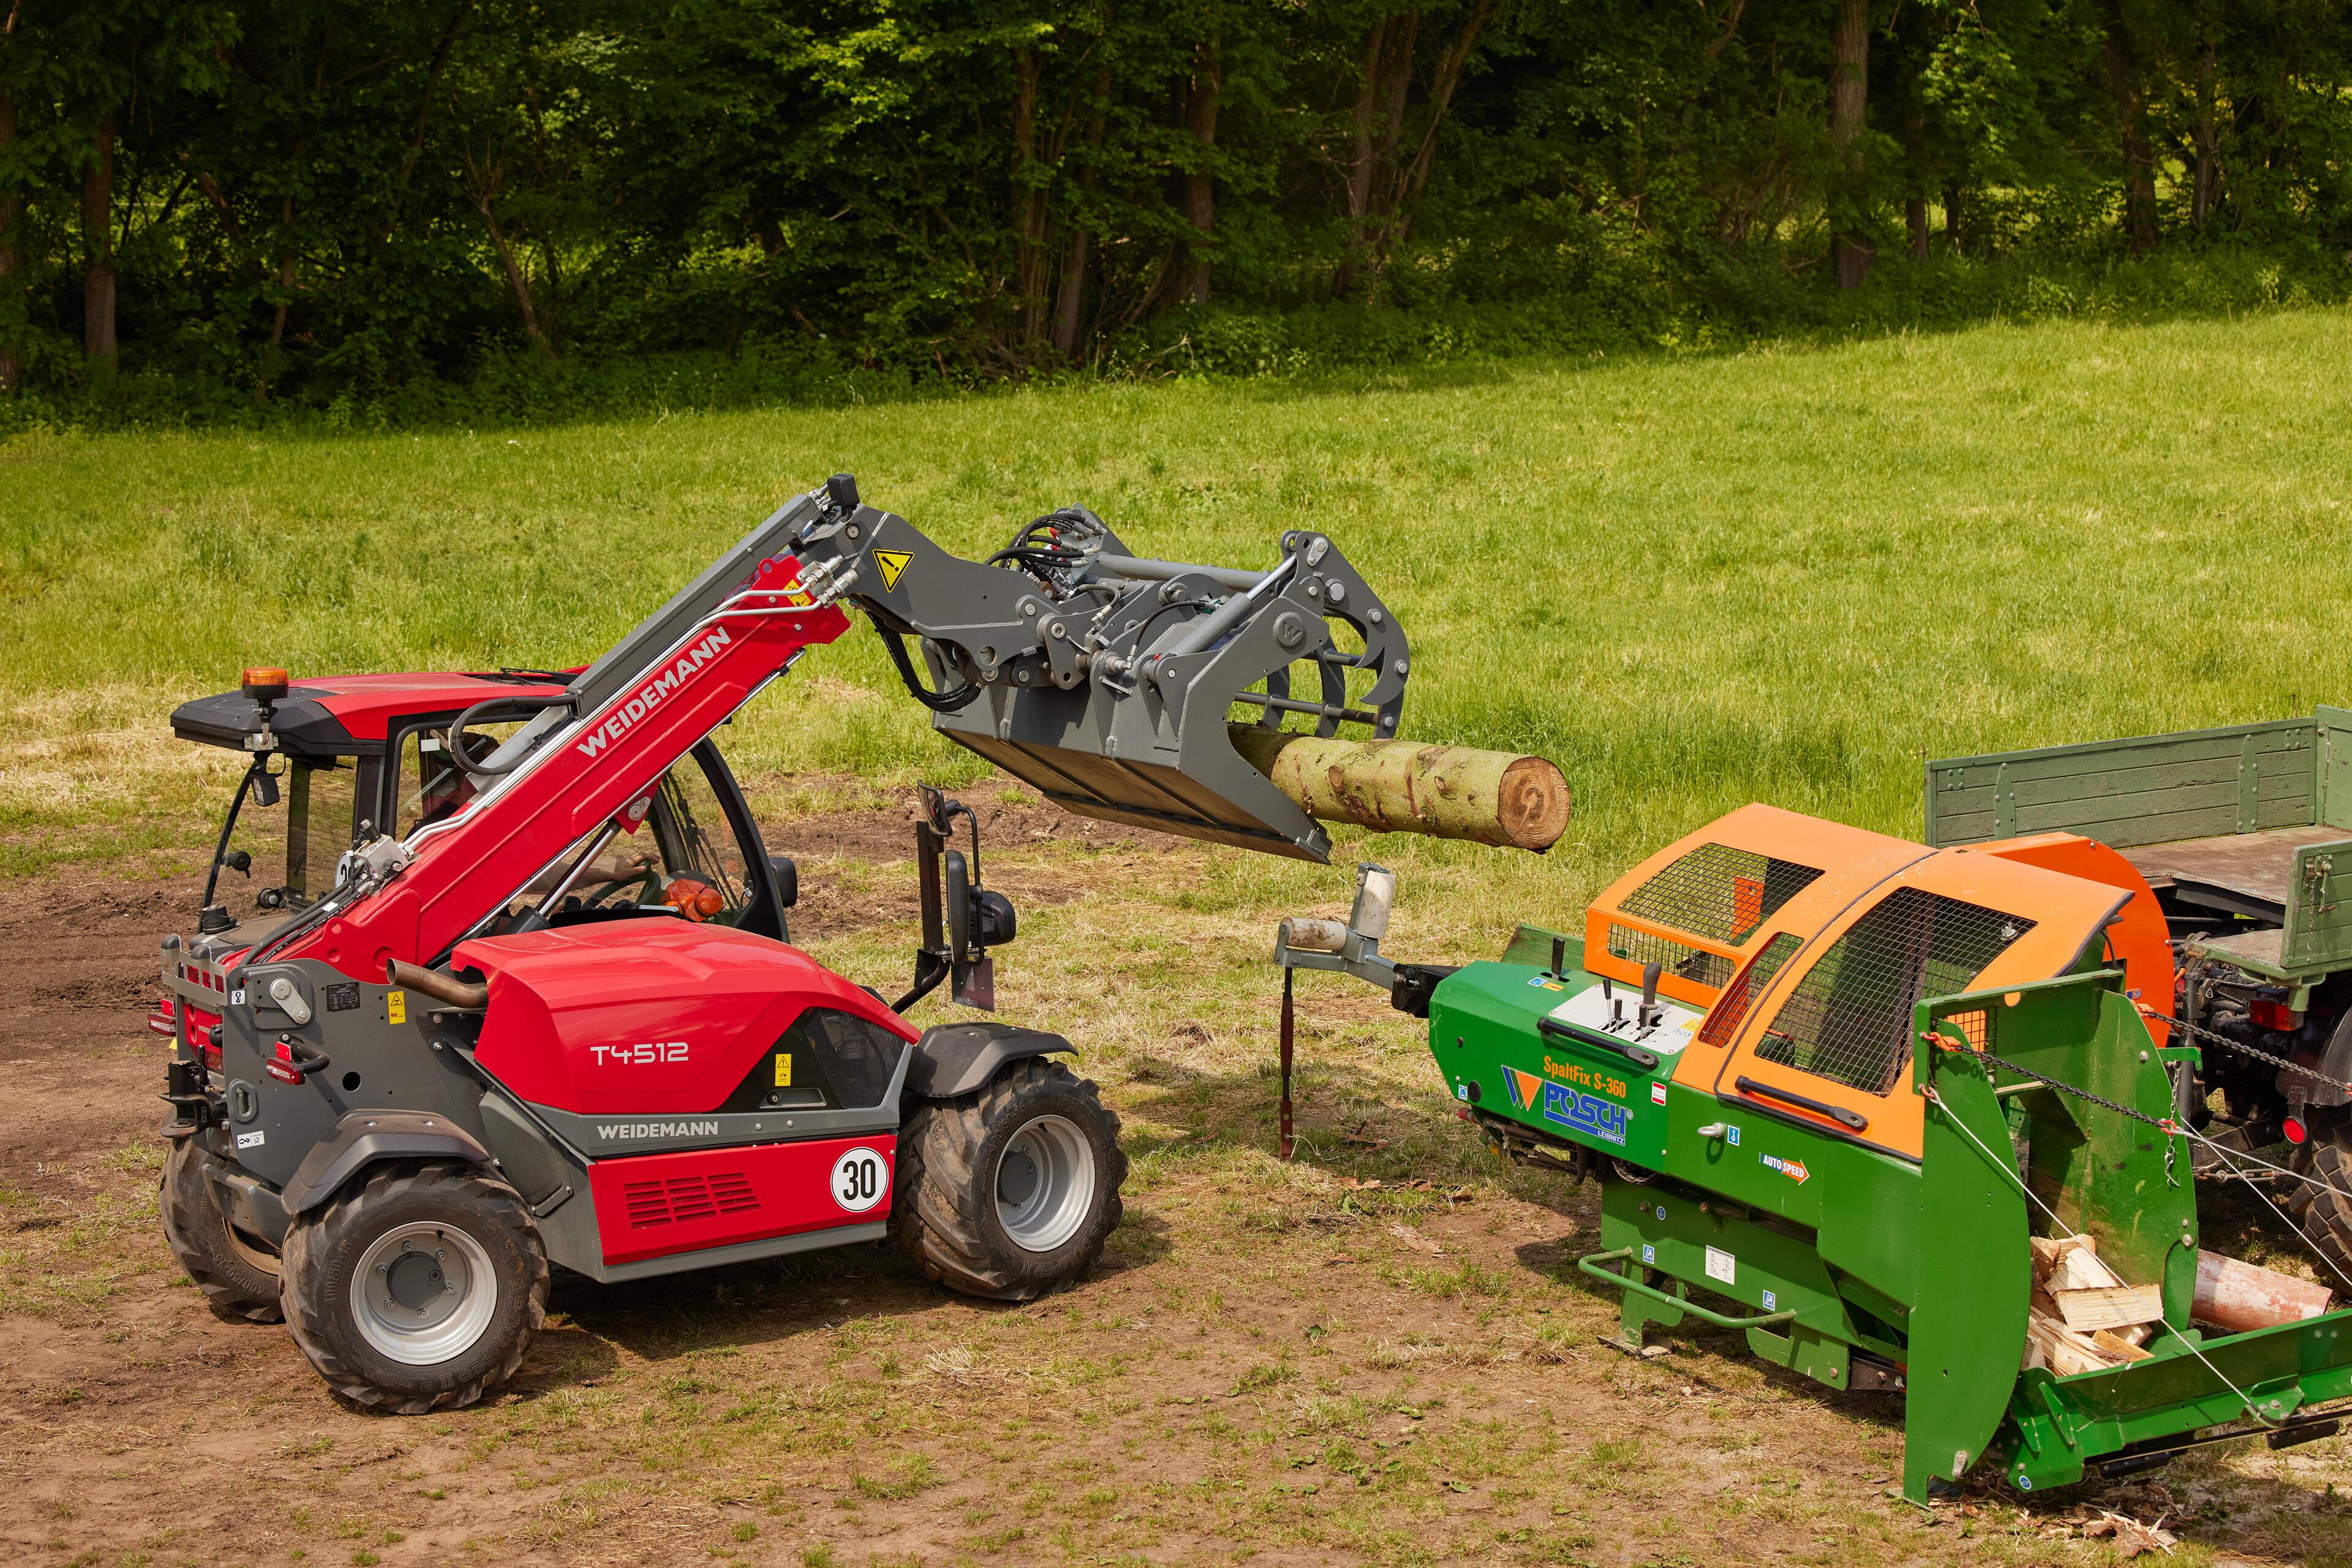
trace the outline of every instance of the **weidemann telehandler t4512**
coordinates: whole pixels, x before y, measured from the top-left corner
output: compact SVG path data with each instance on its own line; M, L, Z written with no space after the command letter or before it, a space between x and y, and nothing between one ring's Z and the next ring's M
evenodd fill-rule
M174 1254L224 1316L286 1321L314 1367L348 1398L409 1413L470 1403L513 1372L544 1312L551 1262L608 1282L895 1236L934 1280L974 1295L1024 1300L1084 1272L1120 1217L1117 1119L1052 1055L1071 1049L1063 1037L988 1021L913 1030L899 1015L942 982L986 1005L992 949L1014 935L1013 907L982 888L971 814L931 794L917 830L924 931L911 990L890 1004L785 942L794 869L771 858L710 736L753 694L863 609L940 731L1077 813L1296 857L1326 858L1326 831L1236 752L1226 724L1234 702L1392 738L1409 666L1397 622L1323 534L1292 531L1271 571L1241 572L1136 558L1083 508L1037 520L986 563L955 558L838 477L785 505L594 663L578 671L341 678L293 683L279 670L249 671L242 691L186 703L173 717L181 737L251 752L213 868L252 875L252 854L231 847L240 810L285 802L285 871L241 922L207 890L196 936L165 941L156 1028L174 1038L163 1218ZM1321 675L1318 700L1290 694L1291 667ZM961 815L971 853L949 847Z

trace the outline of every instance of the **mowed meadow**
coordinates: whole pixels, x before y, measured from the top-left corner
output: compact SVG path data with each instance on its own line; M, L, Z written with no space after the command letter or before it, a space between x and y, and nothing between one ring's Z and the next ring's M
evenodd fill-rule
M2110 1560L2094 1503L2181 1531L2180 1561L2346 1564L2352 1439L2209 1452L2122 1485L2023 1500L1979 1489L1925 1515L1889 1499L1902 1440L1895 1402L1832 1394L1745 1358L1738 1337L1696 1331L1643 1363L1601 1346L1617 1308L1573 1269L1595 1233L1593 1189L1496 1162L1450 1113L1417 1025L1353 982L1299 980L1301 1160L1274 1159L1274 919L1345 910L1354 860L1376 858L1403 876L1389 952L1437 963L1494 954L1517 921L1572 925L1590 894L1659 844L1752 799L1916 835L1924 758L2292 714L2352 700L2352 313L2317 310L2143 327L2052 324L1724 356L1464 366L1346 381L1093 386L885 406L343 438L36 433L0 443L0 922L36 979L0 1006L16 1096L0 1115L0 1556L48 1563L730 1561L788 1565L1006 1562L2080 1563ZM1547 857L1340 832L1331 868L1078 831L931 736L862 621L758 699L721 737L775 845L802 860L795 938L856 980L898 986L916 935L900 809L912 781L947 781L985 807L988 878L1021 905L1021 940L998 956L1002 1016L1066 1032L1125 1124L1127 1215L1097 1274L1060 1297L1007 1311L941 1297L891 1250L864 1247L611 1289L560 1279L548 1330L510 1389L474 1409L403 1422L339 1409L280 1330L215 1324L164 1251L152 1215L160 1046L138 1024L159 933L192 924L196 879L240 759L171 740L169 708L266 661L310 677L348 670L561 665L590 659L789 494L846 468L868 499L974 555L1056 504L1092 506L1136 552L1237 566L1267 563L1285 528L1325 530L1394 608L1413 643L1406 734L1553 756L1577 795L1570 835ZM187 1489L189 1456L272 1474L268 1495ZM2251 1218L2209 1200L2214 1245L2275 1258Z
M246 662L321 675L354 669L557 666L590 658L789 494L839 468L951 549L983 553L1029 517L1072 500L1093 506L1138 552L1242 566L1270 561L1281 529L1325 529L1398 611L1414 646L1408 735L1550 754L1574 784L1579 823L1527 892L1556 905L1661 839L1753 798L1900 832L1916 829L1921 758L2301 712L2352 693L2352 315L2330 310L2124 329L2062 323L1721 357L1471 367L1335 382L1108 386L837 410L665 417L557 428L286 440L232 435L28 435L0 445L0 658L13 742L0 761L0 866L161 846L152 785L190 775L163 721L173 700L229 686ZM862 623L754 705L731 742L744 772L957 777L960 756L930 737Z

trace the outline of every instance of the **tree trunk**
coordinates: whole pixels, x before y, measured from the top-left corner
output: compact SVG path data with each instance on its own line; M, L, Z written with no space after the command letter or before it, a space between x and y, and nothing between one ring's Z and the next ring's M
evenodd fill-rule
M1965 256L1965 248L1962 218L1963 195L1961 187L1956 180L1946 184L1943 190L1943 203L1945 216L1945 235L1948 245L1955 257Z
M1832 195L1832 249L1836 285L1842 289L1858 289L1867 273L1872 256L1866 237L1859 230L1865 165L1861 139L1866 128L1870 0L1836 0L1832 23L1833 72L1831 86L1831 140L1839 152L1838 188Z
M1046 213L1043 192L1035 183L1035 110L1042 66L1034 52L1024 48L1015 53L1015 96L1013 119L1015 250L1014 289L1017 300L1017 335L1024 348L1038 337L1045 303L1045 249L1044 246Z
M1373 131L1388 17L1383 16L1374 23L1366 39L1360 79L1360 89L1353 114L1354 131L1345 188L1349 228L1343 257L1334 278L1334 297L1342 300L1351 299L1356 292L1362 252L1367 240L1374 170Z
M110 377L117 360L115 261L111 232L111 200L117 120L115 111L110 109L99 121L94 136L94 156L85 174L81 196L81 217L85 252L85 354Z
M459 0L437 43L416 118L395 178L392 200L377 237L377 247L385 246L397 227L401 210L425 142L430 113L444 73L461 36L474 0Z
M1495 5L1495 0L1481 0L1454 41L1441 53L1432 78L1428 107L1428 122L1412 163L1399 178L1393 239L1400 245L1408 237L1417 203L1425 188L1438 137L1453 95ZM1398 104L1401 115L1402 93L1401 82Z
M2135 255L2150 254L2158 246L2154 174L2155 161L2145 96L2139 85L2137 65L2119 0L2104 0L2103 10L2105 30L2105 58L2123 142L2125 156L2125 220L2130 248Z
M288 234L291 225L293 199L290 194L282 197L278 280L279 297L275 309L269 342L273 349L282 345L289 313L294 268L294 254Z
M17 336L23 290L19 278L23 261L13 239L13 230L23 211L22 193L14 184L0 184L0 396L15 392L22 375L22 352ZM0 86L0 161L5 161L16 140L16 121L13 96L5 86ZM12 11L3 37L16 29L16 15Z
M1089 215L1081 210L1069 224L1071 234L1059 281L1054 336L1054 349L1064 361L1076 358L1089 259L1090 234L1086 223ZM1091 196L1097 178L1097 161L1106 126L1106 110L1111 84L1107 68L1098 73L1085 140L1086 153L1077 183L1081 195Z
M488 231L505 270L527 332L541 356L551 359L556 357L554 349L537 320L525 275L487 199L478 199L477 205L485 219Z
M1924 148L1926 125L1924 105L1919 101L1915 85L1912 100L1906 115L1905 125L1906 195L1906 210L1910 258L1916 262L1929 258L1930 232L1927 213L1927 173Z
M1190 243L1188 272L1181 297L1192 305L1207 305L1211 297L1211 245L1214 226L1214 190L1212 166L1221 96L1222 72L1218 39L1213 37L1195 45L1194 68L1188 100L1187 128L1194 142L1193 164L1185 176L1183 196L1184 217L1197 237Z
M2216 55L2214 40L2209 36L2201 41L2197 66L2197 121L2195 129L2196 161L2191 216L2193 226L2201 231L2210 219L2219 202L2221 169L2219 158L2215 100Z

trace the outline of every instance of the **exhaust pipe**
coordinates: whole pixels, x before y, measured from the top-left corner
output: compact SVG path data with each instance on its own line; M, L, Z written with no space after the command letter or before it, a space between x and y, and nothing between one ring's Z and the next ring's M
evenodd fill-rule
M467 984L439 972L404 963L397 960L387 960L386 977L389 984L415 991L459 1009L478 1010L486 1008L488 1000L488 984Z

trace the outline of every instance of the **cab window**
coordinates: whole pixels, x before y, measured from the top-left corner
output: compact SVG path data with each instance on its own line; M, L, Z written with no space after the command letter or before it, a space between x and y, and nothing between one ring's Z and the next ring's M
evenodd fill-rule
M301 910L333 889L337 861L353 846L360 770L356 757L288 757L282 769L274 769L268 786L249 790L238 813L223 868L223 889L234 887L242 855L245 876L252 880L256 905L264 910Z
M447 748L446 727L411 729L399 741L391 831L404 841L420 828L447 818L470 803L478 791L472 778L453 765ZM521 726L521 720L479 723L470 726L465 739L478 761Z
M538 907L551 890L570 879L547 918L553 926L651 914L672 914L700 923L736 925L751 910L759 890L741 844L698 755L689 754L662 776L646 816L634 832L614 832L583 866L579 858L605 833L603 825L581 837L547 869L519 891L508 908L509 919Z

